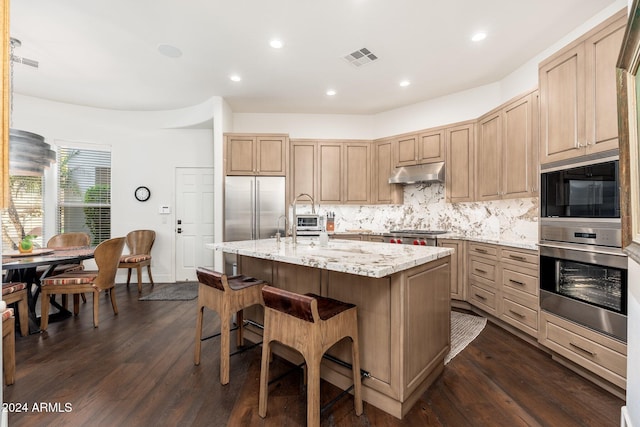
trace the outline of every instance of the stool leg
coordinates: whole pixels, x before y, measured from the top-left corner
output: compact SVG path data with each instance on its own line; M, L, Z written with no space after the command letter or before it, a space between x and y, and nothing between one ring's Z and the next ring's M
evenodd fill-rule
M269 368L270 348L270 343L267 337L263 336L262 354L261 363L260 381L259 402L259 416L265 419L267 411L268 389ZM266 334L266 328L265 331Z
M352 364L354 387L354 402L355 412L358 417L363 413L363 404L361 394L361 380L360 371L359 348L358 339L357 335L351 337L352 339Z
M318 355L316 351L312 351L312 356L311 354L308 361L306 357L305 358L307 365L308 378L307 381L307 426L320 426L320 371L321 355Z
M241 310L236 313L236 316L237 324L238 328L236 334L236 344L239 348L240 347L244 345L243 326L243 310Z
M221 317L221 327L220 358L220 381L223 386L229 383L230 336L230 313L225 310L222 310Z
M204 307L199 303L197 316L195 336L195 345L194 362L195 366L200 364L201 350L201 343L203 320L203 313Z

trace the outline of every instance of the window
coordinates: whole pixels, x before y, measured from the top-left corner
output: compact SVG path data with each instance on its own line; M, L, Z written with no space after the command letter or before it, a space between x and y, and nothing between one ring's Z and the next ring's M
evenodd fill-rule
M38 246L42 246L42 232L44 212L43 207L43 176L16 176L9 177L9 189L10 197L8 203L7 208L2 211L2 220L3 252L17 250L17 245L24 236L29 234L39 236L33 241Z
M111 172L111 155L109 151L82 148L58 147L58 197L57 232L87 232L92 238L91 244L95 245L110 238L111 212L110 208Z

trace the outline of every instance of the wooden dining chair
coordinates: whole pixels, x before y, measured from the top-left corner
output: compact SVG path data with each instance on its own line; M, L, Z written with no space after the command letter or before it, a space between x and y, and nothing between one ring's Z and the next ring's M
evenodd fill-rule
M2 314L2 351L4 378L5 385L10 385L15 383L15 368L16 364L15 349L15 320L12 308L7 308Z
M20 282L10 282L2 284L2 300L4 300L7 305L11 304L15 304L19 318L21 335L26 337L29 333L28 313L28 305L27 284Z
M124 268L128 269L127 280L127 288L130 283L131 273L133 268L137 269L138 289L138 293L142 294L142 267L146 266L151 285L154 286L151 270L151 250L155 241L156 233L152 230L135 230L128 233L126 237L126 243L130 253L121 257L118 268Z
M41 291L42 298L41 313L41 330L46 331L48 324L49 304L45 303L51 295L61 294L66 295L72 294L74 298L74 314L77 315L79 311L79 295L83 293L93 293L93 319L94 327L98 327L99 317L98 313L99 301L99 292L109 290L114 315L118 313L115 294L112 290L115 286L115 279L119 262L125 242L124 236L107 240L99 244L95 249L94 256L98 271L76 271L65 273L42 280Z

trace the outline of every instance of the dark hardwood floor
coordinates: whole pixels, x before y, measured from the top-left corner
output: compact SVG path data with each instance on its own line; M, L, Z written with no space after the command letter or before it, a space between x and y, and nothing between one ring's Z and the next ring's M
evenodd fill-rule
M107 299L101 296L99 329L92 328L91 303L81 305L80 316L51 324L47 333L16 338L17 363L15 384L4 388L4 403L24 411L9 413L10 426L60 425L125 426L299 426L305 424L305 401L300 372L294 372L271 386L266 420L257 415L260 354L260 346L231 358L231 384L222 387L219 382L218 339L204 341L201 366L193 365L193 346L196 310L195 301L138 301L136 286L118 285L117 296L120 314L114 317ZM323 425L355 426L618 426L623 402L551 360L547 355L508 333L489 323L480 336L446 366L444 372L401 421L365 403L365 413L360 417L355 416L351 397L343 398L323 416ZM205 309L205 336L215 332L219 323L215 314ZM271 368L272 378L290 368L288 363L276 357ZM340 391L324 381L322 387L323 401L327 402ZM146 284L143 293L150 293Z

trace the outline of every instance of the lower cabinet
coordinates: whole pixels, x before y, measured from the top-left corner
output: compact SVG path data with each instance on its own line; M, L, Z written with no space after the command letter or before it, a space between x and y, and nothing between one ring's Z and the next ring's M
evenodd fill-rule
M546 312L542 310L541 314L540 329L538 341L544 346L563 357L594 373L614 385L622 389L626 388L627 347L624 343Z
M465 301L466 299L466 289L465 260L466 256L465 241L461 240L445 239L438 239L438 246L447 248L451 248L455 251L451 258L451 299Z
M539 311L538 292L538 255L537 251L507 247L489 244L469 242L469 302L473 305L533 337L538 337L538 315Z

